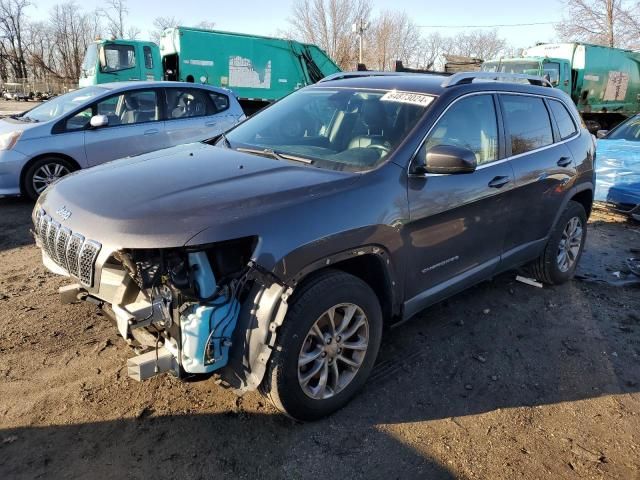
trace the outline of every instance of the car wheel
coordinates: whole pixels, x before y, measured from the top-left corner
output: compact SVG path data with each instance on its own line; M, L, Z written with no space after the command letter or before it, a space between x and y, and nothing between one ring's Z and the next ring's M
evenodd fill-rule
M56 180L67 174L71 173L74 169L73 165L68 161L64 159L53 157L39 159L31 165L26 172L24 178L24 191L31 199L36 200L46 187Z
M299 293L294 295L285 320L278 334L277 341L261 390L279 410L298 420L315 420L328 415L344 406L364 384L372 368L378 352L382 331L382 315L380 305L374 292L366 283L354 276L342 272L330 270L320 275L302 287Z
M531 266L532 272L537 279L548 284L561 284L573 277L585 244L587 227L587 217L584 207L578 202L570 201L552 233L542 254Z

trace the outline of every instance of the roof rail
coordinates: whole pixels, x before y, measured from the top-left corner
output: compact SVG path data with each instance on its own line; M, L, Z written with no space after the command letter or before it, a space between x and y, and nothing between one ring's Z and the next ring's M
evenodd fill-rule
M553 85L546 79L542 77L522 74L518 74L498 72L459 72L449 77L443 81L441 85L445 88L457 85L472 83L474 80L479 79L487 81L500 81L518 83L517 80L525 80L530 83L528 84L546 87L553 87Z
M317 83L320 83L337 80L341 80L345 79L366 77L381 76L390 76L399 75L399 73L395 72L369 71L350 71L346 72L339 72L326 76Z

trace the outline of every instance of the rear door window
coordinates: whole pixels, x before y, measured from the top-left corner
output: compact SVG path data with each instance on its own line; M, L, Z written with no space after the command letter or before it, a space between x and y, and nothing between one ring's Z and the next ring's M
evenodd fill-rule
M563 140L572 136L578 131L572 117L565 106L560 101L548 99L548 103L557 124L561 139Z
M518 155L553 144L553 134L549 114L541 97L501 94L504 119L508 134L507 141L511 146L511 155Z
M182 119L206 116L216 113L216 108L210 99L207 91L193 88L166 88L167 116L168 119Z

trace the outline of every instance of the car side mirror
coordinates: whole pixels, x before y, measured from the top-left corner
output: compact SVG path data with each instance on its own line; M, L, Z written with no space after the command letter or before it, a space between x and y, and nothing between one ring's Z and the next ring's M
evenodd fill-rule
M598 130L596 135L598 139L605 138L609 132L609 130L605 130L601 129L603 130Z
M475 155L471 150L451 145L438 145L429 149L426 153L423 164L417 169L419 173L451 174L468 173L475 172L477 165L477 160Z
M90 122L90 126L93 128L98 128L102 127L107 126L109 121L107 116L105 115L95 115L91 117Z

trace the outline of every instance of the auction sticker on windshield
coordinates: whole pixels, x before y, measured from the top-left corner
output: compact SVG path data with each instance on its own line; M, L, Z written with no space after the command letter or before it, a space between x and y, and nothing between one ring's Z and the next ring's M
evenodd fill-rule
M427 106L433 101L433 97L426 95L414 93L392 91L388 91L385 95L381 97L381 101L388 101L413 104L423 106Z

